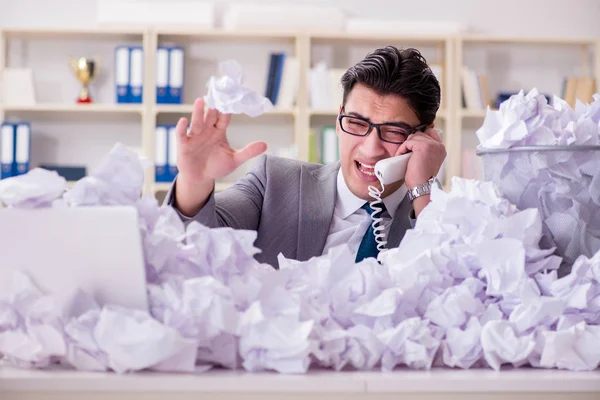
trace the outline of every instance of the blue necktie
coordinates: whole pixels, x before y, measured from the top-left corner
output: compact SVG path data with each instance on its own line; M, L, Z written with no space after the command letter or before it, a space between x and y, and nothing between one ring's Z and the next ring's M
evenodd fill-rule
M359 262L366 258L372 257L376 258L379 252L377 248L377 244L374 233L372 219L368 229L364 235L359 247L356 257L355 262ZM374 210L370 207L369 203L365 203L361 208L366 210L370 217ZM383 203L379 203L377 207L381 207L382 211L375 215L376 219L380 217L386 209Z

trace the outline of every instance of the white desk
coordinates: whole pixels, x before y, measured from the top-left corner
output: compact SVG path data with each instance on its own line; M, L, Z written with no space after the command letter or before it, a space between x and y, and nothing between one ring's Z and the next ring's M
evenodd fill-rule
M254 400L285 399L392 399L505 400L536 399L600 400L600 370L589 372L574 372L555 370L529 369L508 370L497 373L491 370L461 370L435 369L430 371L398 370L391 373L374 372L353 372L313 371L305 375L285 375L274 373L248 373L241 371L218 370L200 374L171 374L146 372L124 375L109 373L91 373L76 371L64 371L21 370L8 367L0 367L0 400L69 400L78 399L101 400L153 400L250 399Z

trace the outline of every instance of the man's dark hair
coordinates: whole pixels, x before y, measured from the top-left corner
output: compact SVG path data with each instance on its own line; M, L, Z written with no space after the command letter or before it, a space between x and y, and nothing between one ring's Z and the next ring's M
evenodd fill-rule
M364 59L348 69L341 79L343 90L343 104L345 105L349 94L356 83L361 83L381 95L395 94L404 98L420 120L421 124L429 124L433 122L440 105L441 91L439 82L427 64L425 59L418 50L411 48L400 50L393 46L386 46L367 55Z

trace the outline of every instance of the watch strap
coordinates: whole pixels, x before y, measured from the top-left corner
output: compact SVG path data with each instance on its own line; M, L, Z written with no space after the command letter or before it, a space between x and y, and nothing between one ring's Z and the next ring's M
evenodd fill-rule
M425 183L414 187L409 189L408 192L409 199L411 202L415 199L422 196L431 194L433 184L435 183L440 186L439 182L436 177L432 177Z

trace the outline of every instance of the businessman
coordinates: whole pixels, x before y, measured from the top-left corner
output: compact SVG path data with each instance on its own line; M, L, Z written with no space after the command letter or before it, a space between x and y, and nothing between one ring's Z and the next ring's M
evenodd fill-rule
M337 164L322 165L263 155L267 143L254 142L239 150L231 149L225 134L232 116L207 109L202 99L196 100L187 134L188 121L182 117L177 124L178 165L179 173L164 202L175 208L184 222L195 220L209 227L228 227L258 231L255 246L262 250L255 258L278 269L277 257L280 252L286 257L302 261L327 253L330 248L346 243L354 253L357 262L367 257L376 257L378 253L371 223L369 185L382 189L374 173L374 163L385 158L412 152L404 180L384 186L382 219L388 248L398 246L406 231L413 226L420 213L430 200L429 194L446 154L445 148L433 125L440 103L440 85L422 55L415 49L400 49L389 46L376 50L348 69L342 78L343 98L336 121L340 160ZM214 194L215 180L229 174L246 161L260 155L253 170L227 190Z

